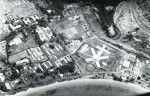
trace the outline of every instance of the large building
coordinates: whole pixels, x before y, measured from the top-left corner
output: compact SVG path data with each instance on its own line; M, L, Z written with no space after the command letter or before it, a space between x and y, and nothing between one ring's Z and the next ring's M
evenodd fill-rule
M51 31L50 27L47 26L45 29L45 27L37 26L36 28L36 32L37 32L40 40L43 41L50 41L53 35L52 30Z

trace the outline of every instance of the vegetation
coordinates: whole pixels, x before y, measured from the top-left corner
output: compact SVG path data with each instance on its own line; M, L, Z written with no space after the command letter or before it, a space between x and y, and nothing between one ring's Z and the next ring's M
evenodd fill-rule
M74 62L70 62L66 65L62 66L56 69L61 73L64 74L65 73L69 73L67 72L73 73L75 69Z
M42 18L38 20L38 25L43 27L47 27L46 19L45 21L44 18Z
M49 48L54 49L56 47L54 45L50 44L49 43Z
M38 33L36 32L35 32L32 34L34 38L36 44L41 45L42 45L46 42L45 41L41 41Z

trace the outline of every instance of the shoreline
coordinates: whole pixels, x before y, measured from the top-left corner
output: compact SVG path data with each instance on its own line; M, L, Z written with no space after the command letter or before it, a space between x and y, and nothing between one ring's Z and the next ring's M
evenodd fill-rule
M40 87L33 88L29 88L28 90L17 93L14 95L5 95L8 96L31 96L31 94L37 94L37 92L41 94L41 93L45 93L47 91L58 89L68 88L77 87L75 88L80 87L82 87L90 85L91 86L101 86L101 88L104 88L104 86L108 87L112 87L112 89L116 88L114 87L119 88L123 90L129 90L127 91L131 90L131 94L133 92L134 94L134 92L138 94L149 92L150 92L150 90L146 89L143 88L137 85L132 84L128 83L121 82L115 81L108 79L78 79L76 80L66 81L62 82L58 82L51 84Z

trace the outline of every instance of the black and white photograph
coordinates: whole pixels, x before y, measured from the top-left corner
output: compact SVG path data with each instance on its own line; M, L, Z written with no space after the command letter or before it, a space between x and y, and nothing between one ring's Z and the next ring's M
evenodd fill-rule
M150 96L150 0L0 0L0 96Z

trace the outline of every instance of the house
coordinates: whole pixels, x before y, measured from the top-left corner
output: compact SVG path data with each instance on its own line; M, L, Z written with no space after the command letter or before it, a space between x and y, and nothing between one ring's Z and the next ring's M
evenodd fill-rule
M59 67L67 64L67 63L72 61L71 56L69 54L65 56L60 58L61 59L56 60L55 63L56 67Z
M24 20L23 18L23 22L28 25L29 24L31 24L32 23L30 19L29 18L25 18Z
M54 65L55 64L57 67L63 65L61 62L65 62L66 65L67 61L68 63L70 59L68 58L70 58L68 54L69 54L67 50L63 50L65 49L59 44L55 43L51 43L51 44L46 43L41 46L43 50L47 55ZM53 48L52 46L53 44Z
M31 60L31 62L46 61L47 59L47 57L44 53L40 47L33 47L35 48L30 48L26 50L28 52L29 56L29 57Z
M47 61L40 63L36 63L38 64L34 66L37 66L33 68L37 69L39 68L41 71L49 71L54 68L54 65L50 62L52 61L47 60L49 61Z
M5 87L6 85L7 90L11 90L14 85L11 84L11 82L5 82Z
M38 15L34 15L27 17L23 19L23 21L26 25L30 25L37 24L38 23L37 19L38 21L40 19Z
M130 61L126 60L124 60L122 66L126 68L129 68L130 66Z
M32 68L33 70L34 68L34 71L40 70L42 72L48 71L54 68L54 65L50 62L52 61L47 60L47 61L37 63L33 63Z
M16 19L18 20L15 20L10 23L9 22L9 27L10 27L12 31L16 31L18 29L22 27L22 21L20 19Z
M60 44L54 43L50 44L46 43L41 46L43 50L43 52L44 50L46 54L47 52L47 54L50 58L54 55L56 55L63 54L61 53L65 50L64 49ZM52 46L53 46L53 48L49 47ZM57 58L57 57L56 56L56 58Z
M25 73L27 73L31 74L36 72L35 69L27 64L23 66L23 69Z
M16 66L17 65L27 64L30 63L30 59L28 58L25 58L21 59L21 60L16 62Z
M21 79L17 79L15 80L11 81L7 81L6 80L5 85L8 90L10 90L14 89L18 82L19 84L20 80Z
M51 69L53 67L53 63L52 65L51 61L48 60L48 61L41 63L41 66L45 69Z

